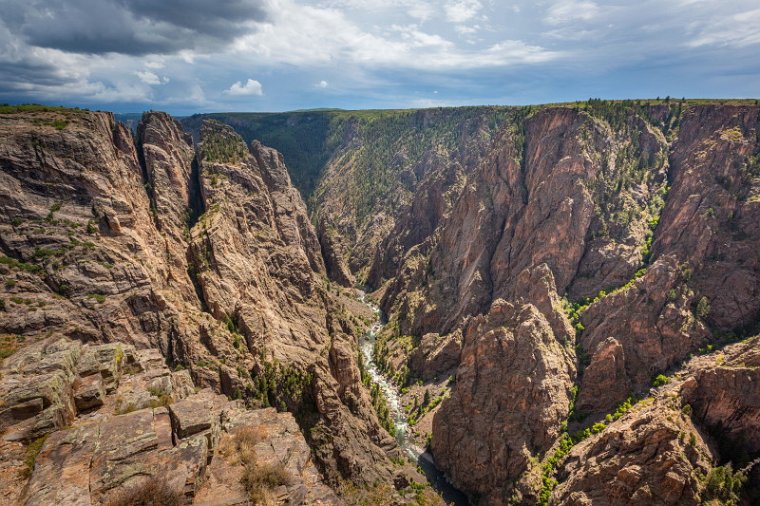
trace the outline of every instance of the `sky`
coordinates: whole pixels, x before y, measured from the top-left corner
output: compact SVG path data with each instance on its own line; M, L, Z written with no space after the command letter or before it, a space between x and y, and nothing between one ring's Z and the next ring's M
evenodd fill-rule
M489 104L521 105L603 98L608 99L665 97L710 98L760 98L760 0L641 0L637 1L571 0L508 1L471 0L0 0L0 102L57 104L123 112L162 110L179 115L215 111L278 111L331 107L351 109L428 107Z

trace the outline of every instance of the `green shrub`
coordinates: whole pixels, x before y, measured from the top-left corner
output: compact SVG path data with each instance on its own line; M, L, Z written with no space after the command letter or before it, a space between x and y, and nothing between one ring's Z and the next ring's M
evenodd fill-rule
M4 359L9 357L15 353L18 347L18 341L16 337L12 335L0 335L0 362Z
M104 303L106 299L105 295L100 294L92 293L87 295L88 298L94 300L98 303Z
M707 501L715 500L724 505L731 506L735 505L739 503L741 490L748 479L741 471L734 471L730 463L728 465L712 468L704 479L704 485L705 485L703 498Z
M630 396L620 405L619 405L613 415L613 420L616 420L620 418L632 408L634 404L639 401L635 398Z
M129 403L124 406L118 405L114 411L114 415L118 416L130 413L136 411L138 408L135 404L131 403Z
M154 409L160 407L167 407L173 403L173 399L169 394L162 393L155 398L150 400L150 407Z
M4 265L21 270L26 272L33 273L38 273L42 271L42 268L36 265L25 263L9 257L0 255L0 265Z
M653 378L652 382L652 386L656 388L664 385L668 383L669 382L669 378L663 374L659 374Z
M695 314L698 318L704 320L709 315L710 311L710 307L709 298L702 296L697 303Z

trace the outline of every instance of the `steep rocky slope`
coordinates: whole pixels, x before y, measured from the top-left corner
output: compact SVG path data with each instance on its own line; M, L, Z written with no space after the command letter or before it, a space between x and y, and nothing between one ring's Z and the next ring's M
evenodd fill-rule
M525 115L522 110L503 107L464 107L452 109L426 110L343 111L312 111L276 114L225 114L197 115L183 120L183 126L199 135L203 118L213 118L231 126L249 141L259 139L283 151L296 184L309 203L321 242L329 275L339 283L350 286L356 276L363 282L378 275L369 272L371 260L379 254L390 271L381 275L393 275L401 253L426 237L436 228L440 213L424 213L425 205L436 205L442 213L450 202L442 193L462 179L463 173L475 166L488 148L490 139L512 114ZM428 204L417 206L420 212L409 214L404 213L418 192L427 194ZM439 182L425 183L428 172L439 174ZM405 225L394 233L395 221L404 217ZM380 241L390 236L397 242L379 245Z
M381 427L360 379L354 338L362 324L344 309L354 294L330 288L315 231L278 153L257 143L247 146L231 129L211 122L204 127L199 148L171 117L161 113L145 114L135 138L108 113L40 108L32 111L0 115L0 241L3 284L0 330L4 337L3 356L22 357L30 346L46 346L51 339L77 343L117 343L140 350L157 350L165 367L187 369L189 385L244 400L249 409L271 406L293 413L304 436L293 434L293 422L254 411L240 416L242 425L272 424L270 457L285 458L289 444L303 453L307 441L312 453L293 465L301 472L312 457L319 470L319 480L313 472L307 483L324 480L335 488L345 480L361 486L392 482L397 473L415 474L392 461L401 455L392 437ZM1 391L3 420L11 416L12 425L3 424L3 439L29 443L51 433L40 455L58 452L49 446L86 436L88 421L75 418L70 395L80 387L57 380L20 400L17 385L11 382ZM112 440L91 443L96 454L101 446L126 444L117 428L128 422L111 415L102 420L114 427ZM129 485L127 476L111 476L113 483L89 489L95 502L108 490ZM201 399L186 410L193 417L206 410ZM145 423L156 427L159 412L148 408ZM178 417L167 430L188 435ZM57 457L44 469L44 482L60 463ZM101 387L87 383L91 396L102 397ZM64 367L75 372L78 361L71 357ZM240 472L220 467L220 477ZM204 466L191 472L196 478L206 473ZM28 490L35 490L36 466ZM89 453L71 457L83 463ZM282 440L280 425L291 435ZM74 430L58 431L75 421ZM311 502L298 490L298 501ZM236 418L222 414L223 424ZM200 491L186 489L189 499ZM40 409L46 418L37 424ZM63 411L50 412L51 403Z
M540 501L542 484L530 479L538 463L551 455L565 433L593 426L633 396L646 394L654 377L675 369L694 353L756 332L760 317L758 199L760 109L751 102L630 101L614 103L595 100L584 103L544 107L359 113L332 130L337 139L310 204L330 273L339 282L369 282L390 321L377 345L378 360L407 394L407 407L432 435L432 454L456 484L486 503L501 504L517 493L523 502ZM733 458L713 449L667 476L675 481ZM681 422L665 427L659 421L644 422L648 428L624 443L634 454L646 451L649 434L678 433ZM642 501L673 503L704 499L703 484L691 483L692 496L640 495ZM556 478L573 481L574 494L590 470L582 468ZM638 486L656 490L660 474L645 470ZM682 423L705 431L703 421L686 417ZM436 401L419 402L426 388ZM530 429L526 431L524 413L532 413Z
M595 425L594 434L565 452L567 456L556 460L560 465L557 477L559 484L550 497L551 504L703 504L754 504L760 495L757 485L760 474L756 437L759 428L756 364L760 339L756 337L727 347L723 351L694 358L673 374L665 385L652 389L649 396L618 411L614 418L608 418L607 426Z

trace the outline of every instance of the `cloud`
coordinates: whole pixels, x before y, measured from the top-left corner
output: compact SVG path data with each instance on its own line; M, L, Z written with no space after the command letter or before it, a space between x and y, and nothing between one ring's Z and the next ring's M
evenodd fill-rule
M244 85L239 81L235 82L225 93L232 96L263 96L263 89L261 84L259 81L252 79L248 79Z
M409 16L420 21L424 21L430 18L436 13L438 6L432 5L430 1L426 0L326 0L321 3L319 7L358 10L376 13L383 11L392 11L403 12Z
M136 55L153 54L172 54L184 49L203 51L213 50L230 42L236 37L251 30L256 22L266 21L267 15L261 0L231 0L224 2L208 2L200 0L93 0L38 0L9 2L3 14L7 25L29 45L85 54L115 53Z
M239 107L243 97L254 97L257 108L272 110L317 107L409 107L427 95L431 98L445 97L448 104L505 103L628 95L757 96L760 91L760 63L755 56L760 40L760 14L756 0L644 0L635 4L598 0L544 0L540 2L479 0L225 0L214 4L203 0L3 0L3 11L0 25L0 101L35 101L127 110L166 108L181 114ZM255 79L239 79L246 75L266 76L267 93Z
M401 39L405 41L409 47L419 48L426 47L451 47L453 44L437 34L430 34L419 30L417 25L409 25L405 26L393 25L391 29L400 34Z
M462 23L471 19L476 16L482 7L481 3L477 0L458 0L448 2L444 7L447 20L453 23Z
M161 78L153 72L147 71L136 71L135 73L139 78L143 82L149 85L160 85L162 82Z
M465 25L458 25L455 27L455 31L461 35L471 35L477 32L480 28L478 25L469 26Z
M487 46L461 48L441 35L423 30L417 25L392 25L383 31L373 33L362 29L340 10L297 5L290 0L273 0L276 4L271 21L262 25L259 30L237 40L233 45L235 53L241 58L249 58L261 65L290 65L304 67L320 67L351 64L367 68L396 68L441 71L495 67L547 61L560 57L563 52L550 50L539 45L513 39L497 40Z
M430 18L437 10L427 2L416 2L412 2L412 5L407 6L407 14L412 17L421 21L424 21Z
M544 19L545 22L551 25L556 25L563 24L575 21L588 21L593 19L599 14L599 7L595 2L587 0L560 0L552 5L549 9Z
M709 23L700 33L697 37L689 41L688 45L692 47L697 47L711 45L739 47L739 48L753 45L760 44L760 8L755 10L747 11L736 14L724 19Z

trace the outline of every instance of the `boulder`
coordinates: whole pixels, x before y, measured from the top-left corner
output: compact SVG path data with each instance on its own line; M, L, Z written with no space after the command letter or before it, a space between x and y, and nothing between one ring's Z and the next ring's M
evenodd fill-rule
M105 396L105 390L102 378L99 374L95 374L80 379L74 383L74 400L78 412L81 413L103 405Z

